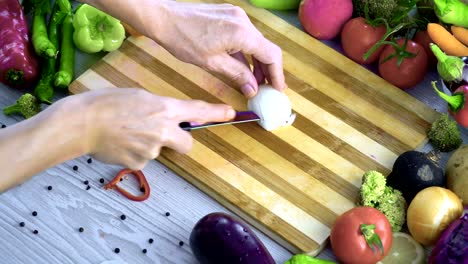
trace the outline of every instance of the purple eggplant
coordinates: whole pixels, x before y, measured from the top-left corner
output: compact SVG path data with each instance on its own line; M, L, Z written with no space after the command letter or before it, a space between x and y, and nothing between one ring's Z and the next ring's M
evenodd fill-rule
M29 33L27 24L23 10L18 0L1 0L0 13L0 82L5 84L11 87L20 88L30 87L37 81L39 72L38 67L38 61L29 38Z
M190 237L190 245L193 252L198 261L202 264L238 264L242 263L247 264L275 264L275 262L265 246L246 224L239 219L224 213L212 213L205 216L197 222L192 231Z
M464 213L462 217L453 222L445 229L434 248L429 259L429 264L464 264L468 263L468 211L466 206Z

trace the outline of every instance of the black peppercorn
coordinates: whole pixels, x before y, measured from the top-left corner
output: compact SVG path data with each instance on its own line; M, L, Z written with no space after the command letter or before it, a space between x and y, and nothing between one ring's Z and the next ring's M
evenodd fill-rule
M89 190L91 187L88 185L86 188L86 190Z
M154 241L151 237L148 241L151 245Z
M115 248L114 251L115 253L119 253L120 251L120 249L119 248Z
M19 223L20 227L24 227L25 225L25 223L23 222L21 222Z
M165 213L166 216L170 216L170 213L168 212Z
M78 170L78 166L76 165L74 165L73 168L74 171L77 171Z
M52 186L48 186L47 188L49 191L52 190Z
M33 216L37 216L37 212L35 211L33 211L32 214Z
M105 179L104 181L104 178L100 178L99 181L100 183L104 183Z
M33 232L34 234L38 234L38 230L34 230Z
M183 246L184 244L184 242L183 241L179 241L179 246Z
M141 186L140 191L144 193L145 192L145 188L143 186L142 188Z
M92 163L92 159L90 158L88 158L87 161L88 164Z
M125 220L126 218L127 217L123 214L120 216L121 220Z
M79 230L79 232L84 232L84 228L82 227L80 227Z
M87 181L86 179L83 183L86 185L90 184L89 183L88 179Z
M147 252L147 249L143 249L142 252L144 254L148 253Z

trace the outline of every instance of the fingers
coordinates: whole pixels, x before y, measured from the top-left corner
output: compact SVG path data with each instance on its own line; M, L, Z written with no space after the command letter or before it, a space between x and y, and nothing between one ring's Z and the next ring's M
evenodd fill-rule
M248 98L252 97L256 94L258 87L256 80L250 68L240 61L226 54L214 56L210 61L209 70L219 73L229 78L235 82L241 89L242 93Z
M236 113L234 109L230 106L223 104L213 104L198 100L180 100L175 103L174 108L176 112L177 120L179 122L197 122L201 123L210 122L219 122L226 121L230 120L234 118Z
M253 41L250 39L248 43L244 41L244 48L241 48L241 50L248 54L250 54L257 59L260 64L264 70L263 72L273 87L281 91L282 91L286 88L284 74L283 69L282 52L279 47L263 37L260 33L257 41Z
M170 134L165 138L161 138L163 145L176 151L179 153L183 154L187 153L191 150L193 143L193 139L189 132L183 131L183 130L179 128L178 124L173 127L175 129L172 129Z

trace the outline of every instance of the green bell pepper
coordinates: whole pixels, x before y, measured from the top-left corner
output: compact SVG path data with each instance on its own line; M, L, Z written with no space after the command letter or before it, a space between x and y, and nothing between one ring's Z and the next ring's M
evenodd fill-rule
M109 52L119 48L125 38L125 31L123 26L120 21L109 15L87 4L82 4L77 10L73 19L73 28L74 26L73 40L77 48L86 53L95 53L101 51L105 51Z
M276 10L289 10L296 9L298 8L301 1L302 0L250 0L250 3L255 6L262 8Z

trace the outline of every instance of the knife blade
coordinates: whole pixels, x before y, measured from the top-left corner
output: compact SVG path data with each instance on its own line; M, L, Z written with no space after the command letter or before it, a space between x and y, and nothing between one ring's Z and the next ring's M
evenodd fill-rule
M249 122L258 121L261 119L258 115L251 111L239 111L241 112L237 112L235 118L229 121L221 122L213 122L197 125L193 125L189 122L183 122L178 125L184 130L189 131L204 128L226 125L236 124Z

